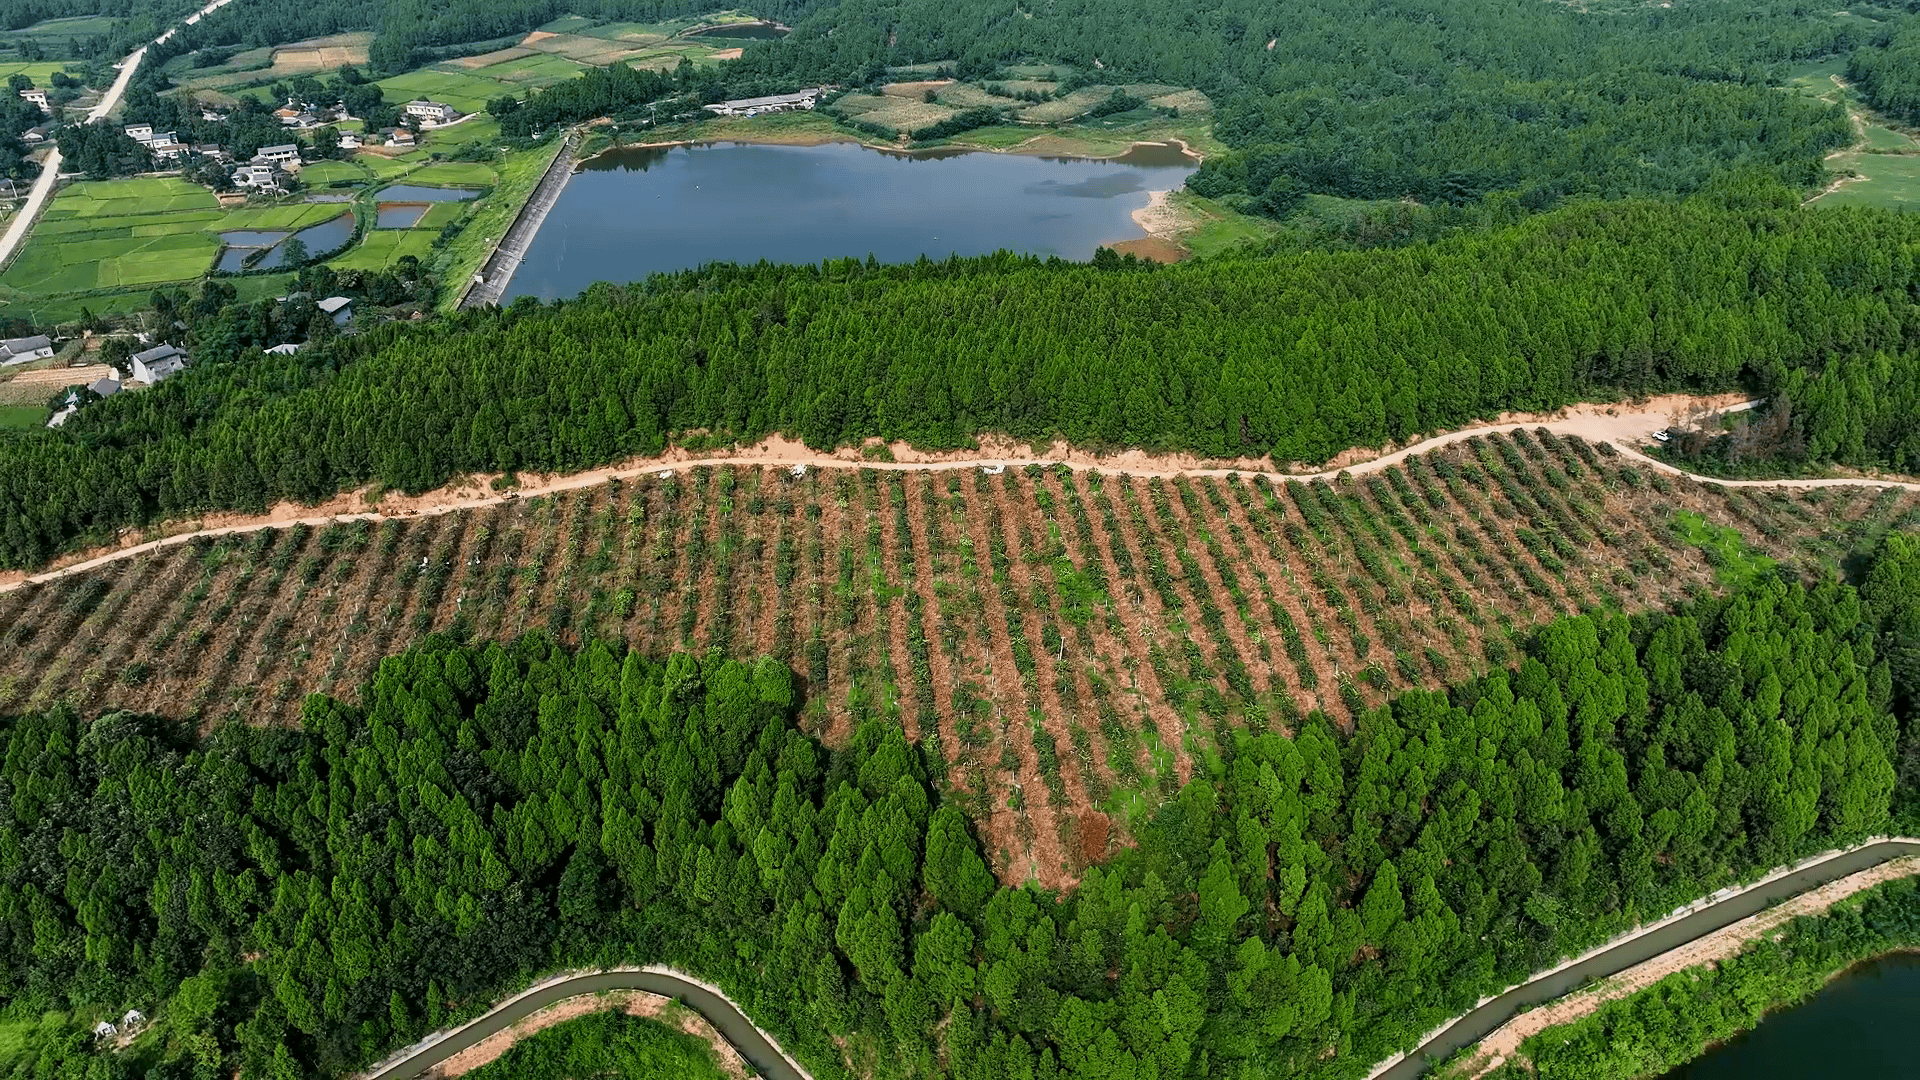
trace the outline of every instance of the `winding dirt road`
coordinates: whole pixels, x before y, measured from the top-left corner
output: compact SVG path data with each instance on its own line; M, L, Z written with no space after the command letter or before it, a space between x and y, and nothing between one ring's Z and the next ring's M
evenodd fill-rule
M1708 411L1731 412L1751 409L1759 403L1733 394L1710 398L1673 395L1634 405L1578 405L1550 414L1507 414L1495 421L1437 435L1388 453L1357 449L1338 456L1332 469L1302 473L1271 471L1258 459L1229 462L1205 461L1185 455L1157 455L1135 450L1100 456L1056 443L1043 454L1005 439L986 438L977 452L925 453L900 444L887 448L892 461L865 460L857 448L822 454L778 435L734 452L701 456L682 451L584 472L553 476L526 475L512 491L494 491L487 475L419 496L386 496L377 510L368 510L363 491L349 492L314 507L285 502L264 515L218 514L173 524L182 530L160 538L68 556L41 573L0 573L0 592L94 568L201 537L214 537L298 525L317 527L336 522L402 519L494 506L517 498L545 496L605 483L701 467L726 465L902 471L1019 468L1034 464L1148 477L1261 475L1273 481L1326 479L1377 472L1413 456L1488 433L1540 428L1614 446L1622 456L1650 469L1716 486L1803 489L1830 487L1895 488L1920 491L1920 481L1871 478L1731 480L1692 474L1645 455L1633 447L1686 417Z

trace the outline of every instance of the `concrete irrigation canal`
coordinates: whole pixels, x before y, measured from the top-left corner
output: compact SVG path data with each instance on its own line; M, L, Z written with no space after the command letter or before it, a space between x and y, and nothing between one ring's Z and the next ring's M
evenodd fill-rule
M1796 867L1538 977L1483 1004L1438 1031L1416 1050L1374 1072L1373 1080L1411 1080L1425 1072L1430 1061L1441 1060L1485 1038L1521 1010L1552 1001L1595 980L1608 977L1763 911L1788 898L1898 857L1920 855L1920 838L1876 841ZM395 1059L361 1075L360 1080L409 1080L536 1012L570 998L612 991L638 990L675 998L704 1017L762 1076L778 1080L811 1080L810 1076L716 988L663 968L590 973L556 979L507 1000L480 1018L437 1039L410 1048Z

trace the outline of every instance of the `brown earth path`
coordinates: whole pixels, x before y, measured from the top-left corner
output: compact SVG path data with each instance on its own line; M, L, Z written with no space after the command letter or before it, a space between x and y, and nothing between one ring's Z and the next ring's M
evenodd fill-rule
M1760 404L1735 394L1706 397L1666 395L1632 405L1583 404L1544 414L1508 413L1494 421L1446 432L1386 453L1360 447L1337 456L1324 471L1298 473L1269 471L1260 458L1218 462L1188 455L1129 450L1103 455L1055 442L1041 455L1030 446L1000 437L982 437L978 450L930 453L899 445L889 447L893 462L866 461L857 447L824 454L779 435L733 452L699 456L683 450L579 473L550 476L525 474L520 487L504 493L490 489L491 475L482 475L418 496L385 495L380 510L365 510L367 489L355 489L313 506L287 502L262 515L224 513L162 524L180 531L152 540L129 539L122 546L74 554L42 572L10 571L0 575L0 593L28 582L42 582L203 536L219 536L265 529L357 520L381 521L491 506L513 499L575 491L612 480L719 465L761 465L944 471L984 467L1062 464L1076 471L1124 472L1137 477L1216 476L1268 477L1269 481L1335 479L1342 473L1363 475L1385 469L1410 457L1491 432L1543 427L1555 433L1614 444L1623 456L1647 468L1717 486L1804 490L1828 487L1896 488L1920 492L1920 480L1865 477L1759 480L1731 480L1693 474L1651 458L1623 444L1642 441L1686 415L1710 409L1738 411Z

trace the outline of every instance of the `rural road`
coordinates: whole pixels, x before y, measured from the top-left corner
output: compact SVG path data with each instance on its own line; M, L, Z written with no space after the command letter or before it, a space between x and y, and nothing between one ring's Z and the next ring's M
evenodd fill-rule
M358 1080L407 1080L534 1013L569 998L618 990L639 990L677 999L701 1015L750 1063L757 1075L775 1080L812 1080L812 1076L754 1024L715 986L663 966L562 976L537 985L509 999L468 1024L418 1043L359 1076Z
M1437 1030L1416 1051L1381 1064L1368 1080L1411 1080L1426 1071L1429 1061L1444 1059L1490 1034L1523 1008L1551 1001L1597 979L1608 977L1755 914L1800 893L1901 856L1920 855L1920 838L1881 838L1842 852L1823 854L1744 886L1715 894L1706 906L1689 905L1675 914L1621 937L1482 1004ZM761 1075L777 1080L811 1080L810 1075L715 987L672 969L651 967L560 976L514 996L470 1023L420 1042L360 1075L359 1080L408 1080L542 1009L573 997L618 990L640 990L677 998L705 1018Z
M58 179L62 156L57 146L50 150L23 206L0 237L0 268L8 263L24 241L32 225L51 197ZM118 65L119 74L98 103L89 112L86 118L89 123L103 119L118 105L133 77L137 72L149 46L141 46ZM224 6L234 0L213 0L183 21L185 25L193 25L206 15ZM162 44L178 30L177 26L168 29L150 44Z
M1207 476L1263 477L1275 483L1374 473L1414 456L1481 435L1539 428L1597 443L1612 443L1622 456L1648 468L1711 485L1799 490L1829 487L1895 488L1920 491L1920 482L1863 478L1729 480L1692 474L1642 454L1627 444L1641 443L1708 399L1669 396L1629 410L1615 405L1577 405L1546 416L1512 417L1441 434L1373 459L1313 473L1282 473L1250 468L1210 468L1133 451L1103 458L1073 451L1042 457L968 457L927 456L922 460L882 462L818 453L777 436L732 455L696 458L680 453L557 477L526 477L512 492L471 495L443 490L413 497L389 496L382 512L360 511L359 492L346 493L316 507L284 504L261 516L222 515L226 524L193 530L125 547L83 555L41 573L0 573L0 592L55 579L203 537L215 537L299 525L321 527L336 522L402 519L494 506L521 497L537 497L653 474L724 465L922 471L945 471L1063 464L1075 470L1148 477ZM1757 402L1717 403L1722 412L1751 409Z
M1431 1062L1442 1061L1491 1034L1523 1009L1552 1001L1595 980L1609 977L1755 914L1800 893L1895 858L1920 854L1920 838L1882 838L1842 852L1822 855L1769 876L1701 907L1691 905L1675 915L1641 928L1487 1001L1432 1033L1422 1045L1406 1055L1383 1063L1370 1074L1367 1080L1410 1080L1423 1074Z

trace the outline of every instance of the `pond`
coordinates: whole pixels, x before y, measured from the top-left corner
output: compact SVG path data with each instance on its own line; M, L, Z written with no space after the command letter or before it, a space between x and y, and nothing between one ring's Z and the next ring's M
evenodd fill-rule
M231 272L255 269L272 269L280 266L284 259L284 241L290 236L286 231L257 231L236 230L219 233L223 246L214 269ZM353 234L354 218L350 212L290 235L305 245L309 254L315 256L329 253L346 244Z
M294 238L300 240L312 256L328 253L346 244L354 232L354 217L350 212L326 222L311 226L296 233Z
M425 203L382 203L377 205L376 228L410 228L417 224L431 208Z
M1920 1032L1920 956L1905 952L1869 961L1840 976L1808 1002L1767 1017L1759 1026L1711 1050L1708 1054L1667 1074L1664 1080L1799 1080L1810 1076L1846 1080L1915 1075L1916 1032Z
M383 188L376 195L376 202L435 202L462 201L474 198L480 193L475 189L446 188L401 184Z
M637 148L594 157L572 178L531 244L504 295L551 299L575 295L597 280L628 281L714 262L816 263L827 258L872 256L886 263L989 253L1000 249L1085 260L1099 247L1143 237L1131 214L1147 204L1149 192L1180 188L1197 163L1173 147L1138 148L1124 159L1088 160L946 150L929 154L883 152L850 143L806 147L730 144Z

